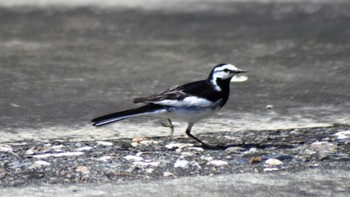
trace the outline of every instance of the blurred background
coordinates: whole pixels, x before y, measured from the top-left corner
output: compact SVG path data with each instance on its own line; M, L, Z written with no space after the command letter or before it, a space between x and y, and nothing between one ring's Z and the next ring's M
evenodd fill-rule
M168 129L161 127L152 119L140 119L127 121L97 130L90 125L90 119L103 114L134 107L131 98L135 96L143 96L191 81L205 79L214 65L221 63L230 63L249 71L247 82L232 83L231 99L220 113L193 129L198 132L254 130L319 126L327 126L337 123L349 123L350 117L350 24L349 1L300 0L296 1L273 0L230 0L216 1L212 0L196 1L192 0L108 1L88 0L84 1L48 0L0 1L0 123L1 141L46 140L52 138L107 139L144 135L168 135ZM179 133L174 134L182 134L183 125L179 124Z

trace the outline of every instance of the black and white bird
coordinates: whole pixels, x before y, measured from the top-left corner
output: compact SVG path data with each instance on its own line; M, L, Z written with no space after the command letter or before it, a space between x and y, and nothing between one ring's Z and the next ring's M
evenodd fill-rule
M100 126L125 119L148 115L161 117L168 120L172 136L174 129L171 119L175 119L189 123L187 125L186 134L202 144L202 145L207 147L210 146L191 134L191 129L196 122L211 115L223 107L226 103L229 97L230 91L230 82L232 77L236 74L244 73L247 71L236 68L234 65L222 63L213 68L207 79L190 83L163 91L147 97L140 97L132 99L134 103L145 103L145 105L140 107L114 113L92 119L93 125L96 126Z

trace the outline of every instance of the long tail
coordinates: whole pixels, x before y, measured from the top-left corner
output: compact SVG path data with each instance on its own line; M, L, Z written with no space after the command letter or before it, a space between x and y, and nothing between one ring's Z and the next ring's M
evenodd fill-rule
M95 118L90 121L92 121L94 126L102 126L113 122L122 120L126 119L143 115L154 114L164 112L165 109L161 106L153 104L149 104L141 107L123 111L110 114Z

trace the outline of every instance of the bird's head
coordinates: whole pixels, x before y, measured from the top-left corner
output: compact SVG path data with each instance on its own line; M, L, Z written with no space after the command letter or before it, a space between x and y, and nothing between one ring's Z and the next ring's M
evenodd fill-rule
M236 74L244 73L247 72L247 71L236 68L234 65L228 64L223 63L218 65L213 68L211 73L209 77L211 79L219 79L223 80L230 79Z

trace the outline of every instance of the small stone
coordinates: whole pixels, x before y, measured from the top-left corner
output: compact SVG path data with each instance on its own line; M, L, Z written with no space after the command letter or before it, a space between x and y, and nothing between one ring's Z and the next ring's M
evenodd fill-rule
M250 157L248 162L250 163L248 164L261 163L263 159L262 158L261 156L252 156L254 157Z
M173 149L180 148L182 149L186 147L190 147L194 145L192 144L178 143L173 143L165 145L166 148L171 150Z
M213 161L214 160L213 157L209 156L205 156L203 154L200 158L200 159L208 161Z
M106 146L111 146L114 144L112 142L104 141L97 141L95 142L99 145Z
M138 156L130 155L126 155L128 156L124 156L124 159L128 160L131 161L129 160L137 161L141 161L144 159L142 157Z
M336 145L325 141L318 141L316 142L315 142L310 145L310 149L322 154L325 153L332 153L336 151L337 147Z
M271 105L268 105L267 104L266 109L271 109L275 106Z
M52 165L50 163L42 160L37 160L39 161L36 161L28 168L33 169L42 168L43 167Z
M182 152L180 156L182 158L186 157L190 157L194 156L194 153L192 152Z
M264 168L263 170L264 172L277 171L280 169L276 168Z
M76 151L89 151L93 149L93 148L89 146L85 146L83 147L77 148Z
M178 159L174 164L174 168L188 168L189 166L189 161L185 160L182 160Z
M51 153L45 154L33 155L34 158L40 158L55 157L66 157L75 156L79 156L84 154L84 152L66 152L62 153Z
M103 156L99 158L96 160L105 162L111 159L113 158L110 156Z
M134 137L132 140L133 143L140 143L145 140L147 139L143 137Z
M158 141L150 140L144 140L139 143L142 145L147 146L159 144L159 142Z
M247 152L246 150L246 153L254 153L258 152L258 149L254 147L250 148Z
M203 152L205 150L203 148L199 147L188 147L188 150L191 151Z
M221 166L228 165L228 162L221 160L211 160L213 161L209 161L208 164L209 165L219 166L217 167Z
M145 168L146 173L150 174L154 172L155 169L151 168L147 168L146 170Z
M135 161L134 163L133 161L133 165L139 167L144 167L142 168L147 167L158 167L160 164L160 162L153 162L149 161L143 162L139 161Z
M75 171L82 174L89 174L90 172L90 171L87 166L80 166L76 167Z
M64 150L62 150L64 147L64 145L53 145L55 146L51 146L50 149L56 152L61 152Z
M176 177L172 172L163 172L163 176L166 177L174 177L172 178Z
M283 163L283 162L277 159L271 158L267 160L266 160L264 164L267 166L271 166L270 167L272 166L276 166L284 164Z
M232 154L244 151L245 149L241 147L229 147L225 149L225 152L228 154Z
M11 146L7 145L0 145L0 152L13 152L13 148Z
M337 138L339 140L350 140L350 130L345 130L347 131L341 131L334 134Z

